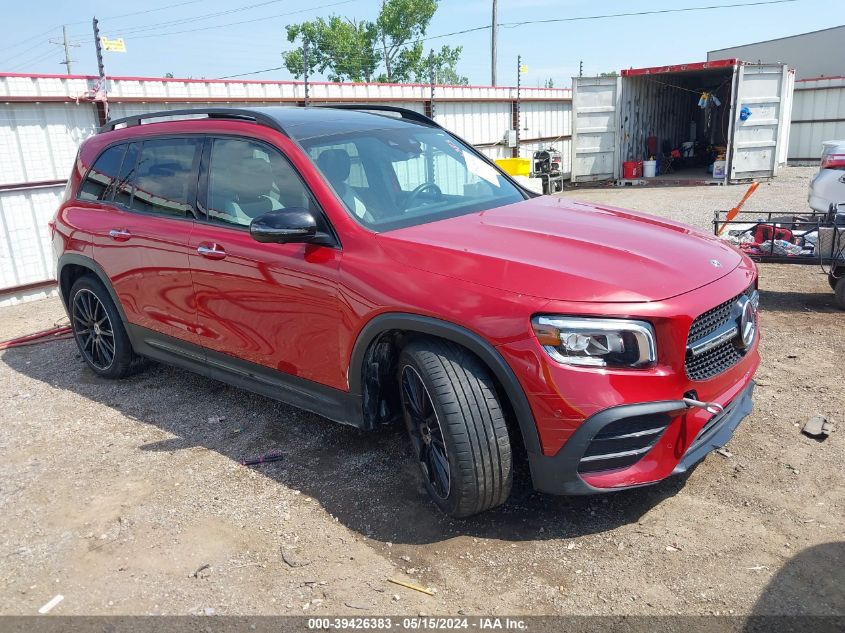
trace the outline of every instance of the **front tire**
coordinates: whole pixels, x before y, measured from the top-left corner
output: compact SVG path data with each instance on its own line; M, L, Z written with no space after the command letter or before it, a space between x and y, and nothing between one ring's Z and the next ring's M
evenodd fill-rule
M509 497L512 483L512 455L506 422L489 372L480 360L463 347L437 339L420 339L409 344L401 351L398 376L405 420L415 457L419 464L427 493L442 512L456 518L468 517L499 505Z
M101 282L90 276L83 276L74 283L70 291L68 311L75 340L84 361L99 376L111 379L118 379L127 376L132 370L137 358L133 350L119 313L110 296Z

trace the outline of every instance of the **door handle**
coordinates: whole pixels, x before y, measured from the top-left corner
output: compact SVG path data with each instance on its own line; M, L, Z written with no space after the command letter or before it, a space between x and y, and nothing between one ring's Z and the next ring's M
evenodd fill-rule
M197 247L197 253L201 256L215 260L223 260L227 255L226 251L218 244L214 244L202 244Z
M109 237L116 241L126 241L131 238L131 233L125 229L113 229L109 231Z

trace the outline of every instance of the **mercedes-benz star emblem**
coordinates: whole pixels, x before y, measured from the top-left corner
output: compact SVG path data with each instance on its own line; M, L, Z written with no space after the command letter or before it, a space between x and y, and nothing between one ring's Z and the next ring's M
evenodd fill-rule
M736 342L744 349L750 347L754 340L756 332L756 320L755 309L753 301L746 296L739 298L738 305L741 314L739 322L739 340Z

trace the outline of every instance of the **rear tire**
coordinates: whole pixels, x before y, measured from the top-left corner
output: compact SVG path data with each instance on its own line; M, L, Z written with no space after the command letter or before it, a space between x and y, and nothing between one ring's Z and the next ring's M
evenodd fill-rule
M133 350L120 315L109 294L101 282L92 276L86 275L78 279L73 285L69 294L68 311L75 340L84 361L99 376L111 379L120 379L130 374L139 359Z
M832 270L828 273L828 281L831 288L835 291L837 286L838 281L845 276L845 268L840 269Z
M462 347L437 339L420 339L409 344L401 351L398 376L405 421L416 459L422 472L425 487L431 498L442 512L456 518L467 517L502 504L509 496L512 484L512 456L507 426L489 371L478 358Z

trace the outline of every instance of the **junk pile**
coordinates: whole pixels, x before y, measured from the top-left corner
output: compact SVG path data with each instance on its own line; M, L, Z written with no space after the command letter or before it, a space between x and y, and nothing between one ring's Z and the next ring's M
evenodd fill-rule
M826 263L845 261L845 205L839 207L833 206L826 214L812 213L804 215L776 216L769 212L757 217L755 221L749 221L753 212L741 212L742 207L758 187L758 183L753 183L736 207L727 212L717 211L714 223L717 235L732 243L753 258L763 261L767 258L811 258Z

